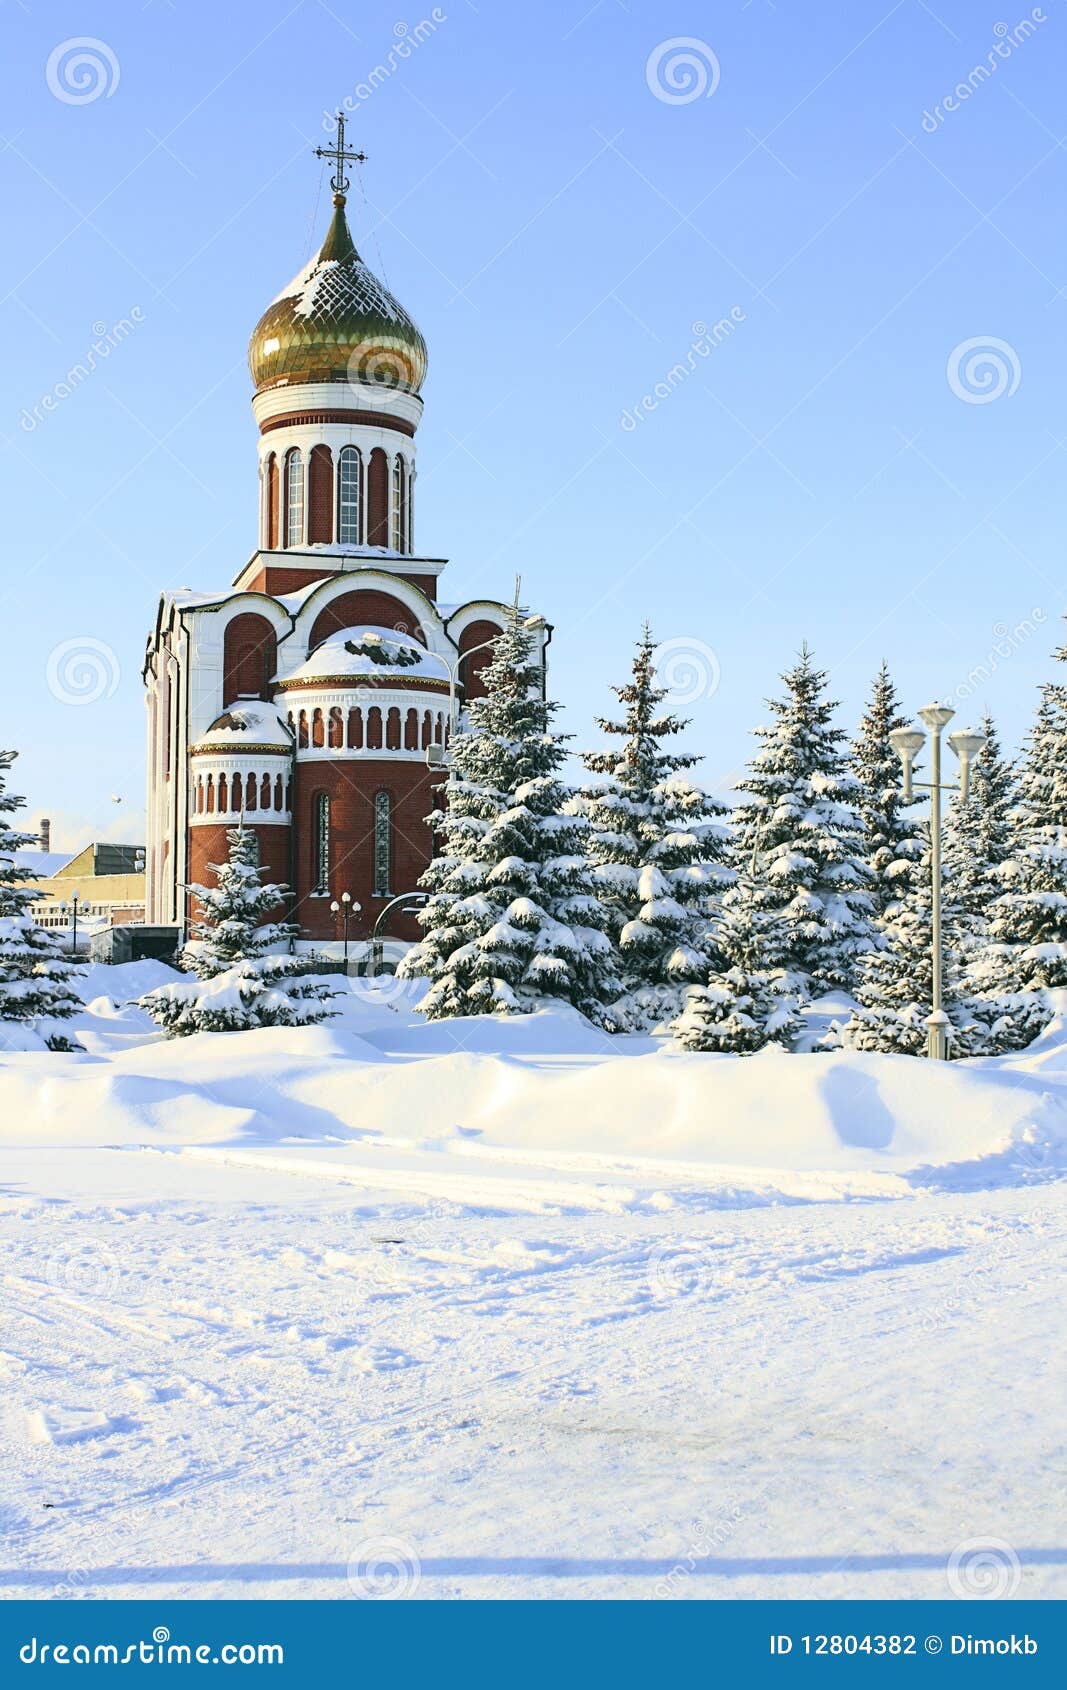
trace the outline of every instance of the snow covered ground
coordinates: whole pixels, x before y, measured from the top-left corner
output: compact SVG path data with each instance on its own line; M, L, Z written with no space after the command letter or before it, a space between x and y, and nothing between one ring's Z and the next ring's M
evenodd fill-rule
M167 976L160 964L91 970L79 1055L12 1054L0 1059L0 1595L599 1597L1065 1595L1067 1587L1061 1508L1067 1036L1062 1019L1024 1057L939 1066L877 1055L694 1057L643 1039L608 1040L565 1011L508 1022L421 1023L409 987L352 985L341 1016L321 1027L160 1041L127 999Z

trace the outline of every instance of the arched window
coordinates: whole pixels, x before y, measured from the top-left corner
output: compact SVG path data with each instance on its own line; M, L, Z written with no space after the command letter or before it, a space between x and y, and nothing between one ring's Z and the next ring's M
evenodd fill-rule
M399 707L390 707L387 714L386 729L386 749L399 749L401 745L401 720Z
M245 810L252 811L257 810L257 781L254 773L247 773L245 785Z
M382 734L383 730L381 709L373 705L367 713L366 745L368 749L382 749Z
M413 464L409 464L407 472L406 525L406 550L409 554L414 552L413 486L416 472Z
M278 774L275 779L274 796L274 809L279 812L288 811L291 806L291 782L286 782L283 796L283 785L282 776Z
M307 748L309 744L308 727L308 721L305 709L299 712L298 727L298 744L300 748Z
M392 839L392 802L388 792L378 791L374 800L374 897L391 897Z
M271 809L271 784L269 774L264 773L261 780L259 808L267 810ZM275 805L274 808L280 808L280 805Z
M323 715L321 708L317 708L313 711L312 720L312 747L324 747L325 739Z
M224 773L219 775L218 788L218 807L219 813L226 813L229 807L228 798L228 788L227 775Z
M313 802L314 884L311 895L327 895L329 890L330 858L330 801L327 793L321 791L315 795Z
M406 521L406 489L405 460L398 453L393 460L390 514L390 545L393 550L402 553L406 551L405 535Z
M340 453L338 480L338 516L337 531L339 544L355 546L361 544L361 456L356 447L345 447Z
M335 749L342 748L344 744L344 723L341 708L337 706L332 706L329 711L328 728L328 743L330 748Z
M304 523L304 469L302 455L298 449L290 452L286 461L286 543L288 547L298 547L303 543Z

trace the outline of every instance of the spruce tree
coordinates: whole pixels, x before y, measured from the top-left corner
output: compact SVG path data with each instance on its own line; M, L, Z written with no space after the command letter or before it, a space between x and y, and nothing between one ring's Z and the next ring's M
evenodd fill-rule
M694 754L669 750L663 742L685 730L687 722L660 709L668 690L656 683L654 643L646 623L633 660L631 681L613 689L625 709L621 719L597 719L600 730L620 742L582 756L588 770L607 778L582 790L566 808L588 823L585 848L593 867L593 884L609 916L608 934L615 948L623 992L610 1006L611 1024L620 1031L648 1031L679 1014L686 985L707 978L716 895L733 877L724 862L728 833L721 820L727 808L698 787L682 773L699 760Z
M800 1029L800 1001L791 990L784 970L768 966L769 955L778 948L770 940L773 917L759 910L754 887L743 869L723 900L723 907L716 929L716 944L721 964L706 983L688 987L683 1009L671 1028L677 1043L687 1050L750 1054L773 1042L788 1048Z
M1004 889L1004 866L1011 853L1013 833L1014 774L1011 764L1002 757L998 734L988 711L979 725L987 743L971 764L967 802L955 794L949 807L944 830L944 857L946 871L959 911L959 942L966 966L971 958L979 957L987 939L991 908Z
M228 861L211 867L217 878L217 886L190 885L202 912L193 929L196 941L186 947L181 961L198 977L196 981L167 983L137 1000L170 1037L201 1032L237 1031L260 1027L314 1024L335 1013L328 1003L338 992L320 979L308 978L306 961L274 949L290 941L296 930L288 924L264 921L286 896L287 888L275 883L262 884L256 835L242 826L227 830Z
M860 960L854 993L860 1006L844 1028L843 1043L850 1048L920 1055L925 1051L933 994L933 889L929 823L922 824L922 853L902 899L888 906L878 925L881 944ZM985 1037L961 978L958 937L961 929L961 908L943 861L942 870L942 1006L950 1021L949 1054L955 1057L977 1053L985 1047Z
M605 1018L604 1001L618 995L619 985L612 973L608 915L592 887L589 865L584 855L585 823L563 809L572 794L559 775L566 756L565 741L552 727L558 706L544 698L542 669L534 653L534 639L516 604L481 673L486 695L472 701L453 741L443 806L430 818L444 845L419 882L430 895L418 915L424 936L403 959L398 974L430 979L430 988L420 1007L430 1019L485 1013L528 1013L554 1000L570 1004L601 1023Z
M733 861L746 872L763 932L766 968L784 971L783 988L809 1000L824 992L852 987L857 960L875 944L870 873L864 862L858 784L846 765L841 746L844 735L831 721L836 705L825 696L826 674L816 669L805 645L795 666L784 676L785 696L769 701L772 723L754 730L762 745L739 788L749 797L735 812Z
M228 861L209 865L216 878L215 887L197 884L188 887L200 906L201 915L193 924L194 941L185 947L181 963L202 979L208 979L231 968L234 963L258 960L281 944L287 944L296 933L292 925L265 920L284 902L289 889L282 884L263 883L257 835L241 825L227 831Z
M884 916L889 905L903 896L921 848L917 823L902 796L900 760L889 738L894 730L911 725L902 711L887 665L884 660L875 678L870 697L851 750L850 766L858 784L856 803L862 826L862 854L871 875L872 913L876 920Z
M81 1047L60 1025L84 1007L71 988L71 980L79 971L61 955L59 937L33 922L32 907L42 893L24 884L33 877L30 869L15 862L15 853L37 844L36 836L9 827L7 818L24 805L25 798L6 792L7 775L18 753L0 749L0 1047L23 1048L44 1045L53 1050L75 1050Z
M990 939L998 948L1000 988L1009 993L1067 986L1067 686L1057 681L1043 685L1034 725L1019 770L1010 854L1000 866L1003 890L990 906ZM1067 649L1055 654L1060 661L1067 660Z

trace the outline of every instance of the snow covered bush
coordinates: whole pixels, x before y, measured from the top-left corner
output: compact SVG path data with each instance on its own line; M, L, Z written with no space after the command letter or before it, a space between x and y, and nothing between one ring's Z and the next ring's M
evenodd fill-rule
M294 957L273 956L241 961L224 971L200 980L169 982L137 1000L169 1037L184 1036L202 1032L229 1032L261 1027L311 1025L337 1012L328 1006L337 992L328 982L304 975L306 965Z
M0 749L0 1049L31 1049L74 1050L82 1048L62 1024L83 1007L71 988L71 978L80 972L61 955L58 937L34 923L31 906L42 894L25 885L32 871L16 863L14 854L37 843L36 836L12 830L5 819L24 805L25 798L6 792L7 775L18 753Z
M256 835L240 826L227 831L228 861L211 867L217 878L217 887L191 886L203 913L194 924L195 942L186 947L181 961L198 976L197 981L171 981L137 1000L170 1037L206 1031L236 1031L257 1027L313 1024L335 1013L328 1005L337 990L324 981L308 977L308 961L277 950L290 942L294 929L287 924L263 920L285 898L288 888L276 883L263 884Z
M786 970L767 965L767 928L774 919L760 912L749 877L742 873L725 897L716 936L720 967L705 983L688 987L682 1012L671 1026L675 1041L687 1050L749 1054L772 1042L788 1048L800 1029L800 999L792 989Z
M584 788L566 807L588 824L585 848L592 865L593 885L609 917L609 935L614 945L623 992L609 1007L610 1023L621 1031L648 1031L678 1015L687 985L707 978L717 895L734 878L724 862L728 833L722 821L726 807L705 793L681 773L699 760L695 755L667 750L662 741L681 732L688 723L659 709L668 692L656 683L653 640L646 624L634 658L631 682L613 689L626 710L623 720L598 719L598 727L621 743L583 756L587 768L606 779Z
M430 895L418 915L424 936L403 959L398 973L405 978L427 977L431 985L419 1008L432 1019L486 1013L525 1013L556 998L603 1022L605 1002L618 995L606 910L596 894L584 850L585 823L563 810L571 794L558 773L566 757L565 740L551 728L558 707L543 697L543 670L534 655L533 638L516 605L480 676L487 693L469 704L462 730L454 735L443 806L430 818L444 846L419 881Z

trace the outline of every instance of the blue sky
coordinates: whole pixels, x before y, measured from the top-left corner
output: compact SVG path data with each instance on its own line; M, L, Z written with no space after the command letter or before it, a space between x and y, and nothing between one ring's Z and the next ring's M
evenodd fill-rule
M452 0L437 8L300 0L149 0L145 6L98 3L5 8L2 171L8 258L4 279L3 742L20 748L16 787L78 837L139 833L144 754L140 659L160 588L226 584L255 546L256 457L245 349L255 319L324 233L329 191L316 158L324 109L352 97L352 133L370 156L350 205L357 245L419 322L431 350L419 447L418 546L452 558L442 596L507 593L520 571L526 598L556 622L551 680L568 728L587 744L644 617L670 649L708 784L726 787L749 753L748 731L802 639L812 643L851 727L878 662L887 657L909 707L957 693L962 722L988 704L1016 743L1062 636L1065 292L1064 6L915 0L697 5L550 0L536 8ZM47 412L40 405L106 326L133 325L92 376ZM91 36L99 82L79 85L62 45ZM71 703L70 652L88 653L90 703ZM712 351L696 329L734 315Z

